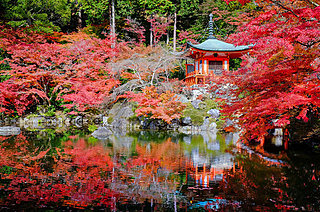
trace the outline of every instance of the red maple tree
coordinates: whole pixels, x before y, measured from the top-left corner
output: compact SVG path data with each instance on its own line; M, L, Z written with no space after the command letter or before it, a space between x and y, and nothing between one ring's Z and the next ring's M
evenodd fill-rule
M243 135L247 140L254 139L262 141L268 130L276 126L283 127L290 127L290 123L298 119L305 121L318 120L319 116L320 98L320 57L319 39L320 31L320 5L314 1L286 0L270 0L268 1L254 1L259 7L250 14L245 15L237 33L230 36L229 41L238 45L253 45L250 54L243 56L242 68L234 72L226 72L220 81L224 84L228 83L233 85L231 91L234 98L225 105L224 112L238 121L243 130ZM245 4L250 1L240 1Z
M0 106L0 110L8 113L12 113L13 109L20 115L30 106L37 103L40 104L50 105L61 99L65 102L64 106L82 111L92 107L96 107L102 102L104 97L109 95L111 89L119 84L119 81L113 78L113 74L107 62L117 54L117 48L112 46L114 42L112 36L105 39L99 39L81 32L62 36L58 42L53 41L42 35L26 34L24 31L9 29L1 27L0 34L0 48L9 55L0 62L10 67L6 70L1 70L1 75L5 76L9 76L7 80L0 82L0 87L4 92L0 92L0 98L3 102ZM13 103L15 108L11 108Z
M186 105L179 101L176 101L177 98L174 93L168 90L160 94L157 91L157 87L151 86L143 89L141 93L137 93L129 92L121 97L123 97L130 99L130 101L138 103L138 107L135 112L136 112L138 116L143 115L141 116L149 117L153 119L160 119L170 124L173 119L180 118L182 112Z

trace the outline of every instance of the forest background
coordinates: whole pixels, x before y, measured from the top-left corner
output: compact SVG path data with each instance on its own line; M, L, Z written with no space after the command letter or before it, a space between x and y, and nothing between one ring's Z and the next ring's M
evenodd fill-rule
M185 105L176 101L176 95L186 89L182 81L184 70L180 63L181 56L176 52L182 52L186 47L187 42L200 42L207 38L208 14L214 14L215 33L218 38L239 45L254 44L251 53L243 57L241 68L236 71L226 72L216 80L213 92L222 84L232 84L235 88L230 90L229 96L233 96L223 107L225 116L236 120L243 131L243 137L249 140L255 139L259 141L275 126L286 128L293 132L304 129L303 139L317 138L319 134L319 57L320 13L319 2L310 0L229 1L214 0L157 1L142 0L134 1L111 1L21 0L12 1L1 0L0 57L1 61L0 96L0 112L4 115L19 116L37 111L37 105L44 105L51 111L63 110L70 114L99 111L122 99L130 99L138 104L136 113L169 122L174 119L181 117ZM234 68L239 68L239 61L235 61Z

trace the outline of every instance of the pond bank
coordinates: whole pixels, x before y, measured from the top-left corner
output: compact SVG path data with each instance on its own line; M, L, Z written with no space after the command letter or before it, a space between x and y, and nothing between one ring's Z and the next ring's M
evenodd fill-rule
M184 103L186 107L180 118L171 120L171 123L167 123L160 119L153 119L142 116L138 116L134 113L138 106L134 103L123 101L124 102L119 101L103 111L99 114L85 113L78 113L78 115L69 115L60 111L52 112L47 116L49 113L44 110L38 114L31 114L24 117L13 119L8 118L0 119L0 127L7 126L20 127L21 129L32 130L52 129L59 130L63 130L71 127L80 128L90 128L90 126L105 127L113 131L152 130L170 130L188 134L198 134L205 131L212 132L223 129L225 127L232 126L233 122L230 120L225 121L222 119L218 103L206 92L206 89L196 89L189 95L177 95L177 101ZM39 108L45 108L40 106L39 106Z

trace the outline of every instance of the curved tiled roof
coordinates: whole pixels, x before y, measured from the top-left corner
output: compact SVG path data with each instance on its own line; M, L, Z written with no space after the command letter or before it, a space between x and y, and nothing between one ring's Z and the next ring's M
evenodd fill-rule
M209 37L207 40L200 44L194 44L188 43L190 47L197 49L207 51L228 52L239 51L247 50L251 47L247 46L236 46L232 44L221 41L213 37Z

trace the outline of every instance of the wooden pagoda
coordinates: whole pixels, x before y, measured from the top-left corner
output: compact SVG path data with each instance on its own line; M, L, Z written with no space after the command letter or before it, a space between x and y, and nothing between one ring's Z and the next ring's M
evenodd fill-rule
M190 86L196 84L205 84L208 77L212 77L220 74L225 70L229 70L229 60L234 58L238 58L249 51L250 47L248 46L236 46L232 44L221 41L215 38L213 34L213 27L212 14L210 14L209 29L209 35L207 40L202 43L198 44L194 44L188 43L187 57L193 59L194 63L186 64L185 82Z

